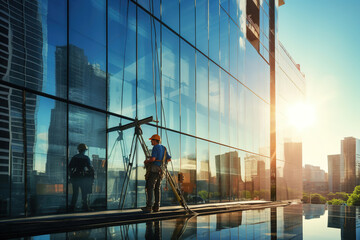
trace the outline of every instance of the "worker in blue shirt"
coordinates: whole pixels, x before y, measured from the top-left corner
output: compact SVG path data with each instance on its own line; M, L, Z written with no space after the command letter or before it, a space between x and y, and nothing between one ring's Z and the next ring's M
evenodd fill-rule
M160 144L161 140L160 135L154 134L150 139L153 147L152 151L152 155L150 159L146 159L144 162L146 169L146 173L145 177L146 183L145 189L146 193L146 207L143 207L142 210L147 213L151 213L152 211L157 212L159 211L160 203L160 189L161 181L164 175L161 168L163 164L167 165L167 162L171 161L171 157L164 146ZM153 196L155 192L155 199L153 204Z

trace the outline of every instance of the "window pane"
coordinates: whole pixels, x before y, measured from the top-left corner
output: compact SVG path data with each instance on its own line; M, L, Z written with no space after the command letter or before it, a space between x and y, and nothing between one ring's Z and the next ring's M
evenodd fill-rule
M180 124L179 91L179 38L174 34L167 29L168 28L163 27L162 30L162 93L164 108L163 118L164 124L168 128L176 130L180 130Z
M0 85L0 113L4 117L0 119L0 123L2 127L0 130L1 135L0 146L1 155L0 156L1 165L0 170L0 193L1 195L0 202L3 207L0 208L0 216L24 216L25 202L24 196L25 190L24 171L25 157L24 159L23 112L23 95L21 91L2 85ZM35 107L33 107L31 111L32 115L35 113ZM28 139L33 141L33 137Z
M219 132L220 126L220 111L220 80L220 74L219 67L214 64L215 63L210 62L209 75L209 131L209 138L214 141L218 141L220 137L220 130Z
M182 0L180 3L180 35L190 42L191 44L195 45L195 1L191 0Z
M209 143L209 159L210 179L210 192L209 196L210 198L210 202L220 202L220 171L219 167L220 155L220 146L214 143Z
M180 88L181 96L181 131L195 136L195 49L189 45L185 42L181 40L181 59L180 63L181 69L181 90Z
M229 56L230 52L229 47L229 22L229 18L228 16L223 9L220 9L220 61L221 65L225 70L229 71Z
M238 35L239 29L231 19L230 22L230 50L231 48L230 55L230 73L234 76L238 76L238 59L237 55L239 51L238 52L239 42L239 38L238 40L239 34Z
M89 207L98 210L105 209L106 203L105 195L106 191L105 186L106 176L105 172L106 168L106 118L105 114L71 105L69 107L69 161L77 152L77 147L79 143L84 143L88 146L88 150L84 153L89 156L90 160L95 171L95 179L92 186L92 193L88 197ZM71 202L71 198L73 193L72 189L69 185L69 202ZM80 195L77 200L78 204L80 201Z
M27 116L31 117L27 121L28 150L27 154L28 158L28 215L37 215L64 212L66 211L66 185L67 181L66 176L67 167L66 166L67 150L66 145L67 141L66 122L67 108L65 103L60 102L31 94L27 94ZM36 100L36 106L32 103Z
M160 77L160 37L160 24L139 8L138 9L138 33L137 37L138 45L138 57L137 61L138 67L138 118L140 119L152 116L156 119L157 117L160 118L161 110Z
M244 184L242 180L242 176L241 169L242 171L241 160L241 156L239 155L239 151L235 151L231 150L229 154L230 154L230 181L231 201L239 201L241 197L240 193L243 188L244 188Z
M197 162L196 160L197 166L197 200L193 203L201 204L199 203L204 203L209 201L209 179L210 181L209 174L209 143L206 141L200 140L196 140L196 156Z
M165 0L167 1L162 1L162 21L172 29L176 32L179 33L179 0Z
M221 72L220 93L220 142L227 145L229 144L229 76L226 72L222 71Z
M62 74L66 74L67 70L66 64L59 66L54 59L56 59L57 53L57 48L67 46L67 0L57 0L55 1L42 1L41 5L42 13L41 17L43 32L43 44L42 48L43 58L42 56L43 64L43 87L42 91L59 97L66 98L67 92L67 83L66 78L61 77ZM62 57L66 58L66 52Z
M218 1L209 1L209 55L212 60L219 64L220 58L219 60L220 48L220 44L219 40L220 32L220 10L219 6L220 6Z
M121 2L112 0L108 3L109 10L108 29L108 73L109 79L108 92L109 96L108 107L109 111L134 118L136 115L136 10L135 6L132 2L123 0Z
M208 106L209 96L208 63L208 59L201 54L202 53L197 52L196 59L196 136L208 139L209 137L209 111Z
M238 133L239 135L238 128L237 120L238 114L238 103L237 98L238 90L237 85L238 87L238 83L234 78L230 77L229 98L229 135L230 133L229 140L229 145L234 147L238 147L237 141Z
M238 148L243 149L245 149L246 126L246 115L245 108L246 104L245 99L245 88L242 84L238 83L237 82L238 88L237 98L237 102L238 118L237 116L238 122L238 129L237 133L238 141Z
M70 18L69 27L70 25L69 34L69 62L69 75L69 96L70 100L103 109L106 108L106 51L106 0L98 1L76 0L70 1L69 12ZM65 51L66 49L61 48L61 51Z
M185 196L185 197L188 201L192 199L196 193L196 159L195 142L195 138L183 135L181 135L181 164L180 166L181 170L180 170L184 175L184 180L182 184L181 182L181 188Z
M218 175L220 183L221 199L222 202L226 202L230 200L230 155L229 148L221 146L220 149L221 154L220 155L216 160L216 165L219 170L219 175Z
M160 0L137 0L138 4L144 7L145 9L149 11L153 14L159 19L160 19Z
M134 127L121 132L116 131L108 133L108 163L107 186L107 209L118 209L123 206L124 209L129 208L134 208L136 201L136 153L134 158L129 158L131 147L132 139L134 135ZM110 115L108 123L109 128L118 126L120 121L123 125L130 122ZM125 185L125 179L127 168L130 178L127 178L129 184ZM134 163L131 169L128 167L130 162ZM120 204L119 203L120 198L126 201L122 200Z
M58 46L62 46L66 47L66 0L59 0L55 1L30 1L25 3L23 8L18 1L8 1L2 5L3 17L4 21L2 23L3 31L2 44L5 45L2 49L2 61L0 67L0 76L2 80L6 81L38 91L42 91L62 97L66 97L65 86L55 87L56 73L58 71L56 62L54 62L54 55Z
M200 0L196 1L196 45L197 49L198 49L206 55L208 55L208 0Z

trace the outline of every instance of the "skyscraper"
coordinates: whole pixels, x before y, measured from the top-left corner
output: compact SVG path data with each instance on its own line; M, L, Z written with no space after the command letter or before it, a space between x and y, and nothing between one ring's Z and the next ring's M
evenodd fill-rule
M341 156L340 154L337 154L333 155L328 155L328 184L329 192L333 192L334 193L339 192L341 191L340 178L340 160Z
M340 169L340 179L342 187L342 191L349 193L352 193L356 185L360 185L360 140L356 138L352 137L345 137L341 142L341 146Z
M6 1L2 2L0 11L2 19L0 22L1 44L0 59L0 80L15 84L38 91L41 91L43 87L43 58L42 54L43 38L42 23L39 11L40 6L37 0L27 0L23 2L17 1ZM35 115L37 100L37 96L4 86L2 86L0 101L2 117L0 121L2 122L0 150L1 155L0 160L0 180L1 184L0 189L3 200L6 207L2 210L9 211L9 203L11 198L16 196L21 201L24 196L24 185L26 176L25 169L27 169L30 177L33 169L33 154L35 142ZM13 210L13 214L23 214L23 207L14 205ZM12 193L9 191L11 185ZM23 127L25 122L26 128Z

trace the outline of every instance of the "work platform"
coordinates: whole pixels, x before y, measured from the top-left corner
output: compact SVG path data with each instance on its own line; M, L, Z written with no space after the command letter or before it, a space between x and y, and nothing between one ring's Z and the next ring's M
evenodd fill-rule
M183 207L179 206L168 206L160 208L160 212L152 213L144 213L139 209L117 210L111 210L92 212L73 213L32 217L0 220L0 239L21 237L73 231L100 227L139 223L148 221L161 220L183 217L191 217L192 215L186 213ZM235 211L240 211L260 209L287 206L290 202L276 202L256 200L252 201L247 201L205 204L197 205L190 205L191 209L199 215L203 215Z

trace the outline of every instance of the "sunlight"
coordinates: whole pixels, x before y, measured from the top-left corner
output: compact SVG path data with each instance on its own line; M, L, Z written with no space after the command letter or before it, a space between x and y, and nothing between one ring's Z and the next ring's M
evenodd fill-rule
M298 130L301 131L309 127L314 124L316 118L315 109L311 104L305 103L297 103L288 107L287 116L289 124L294 127Z

